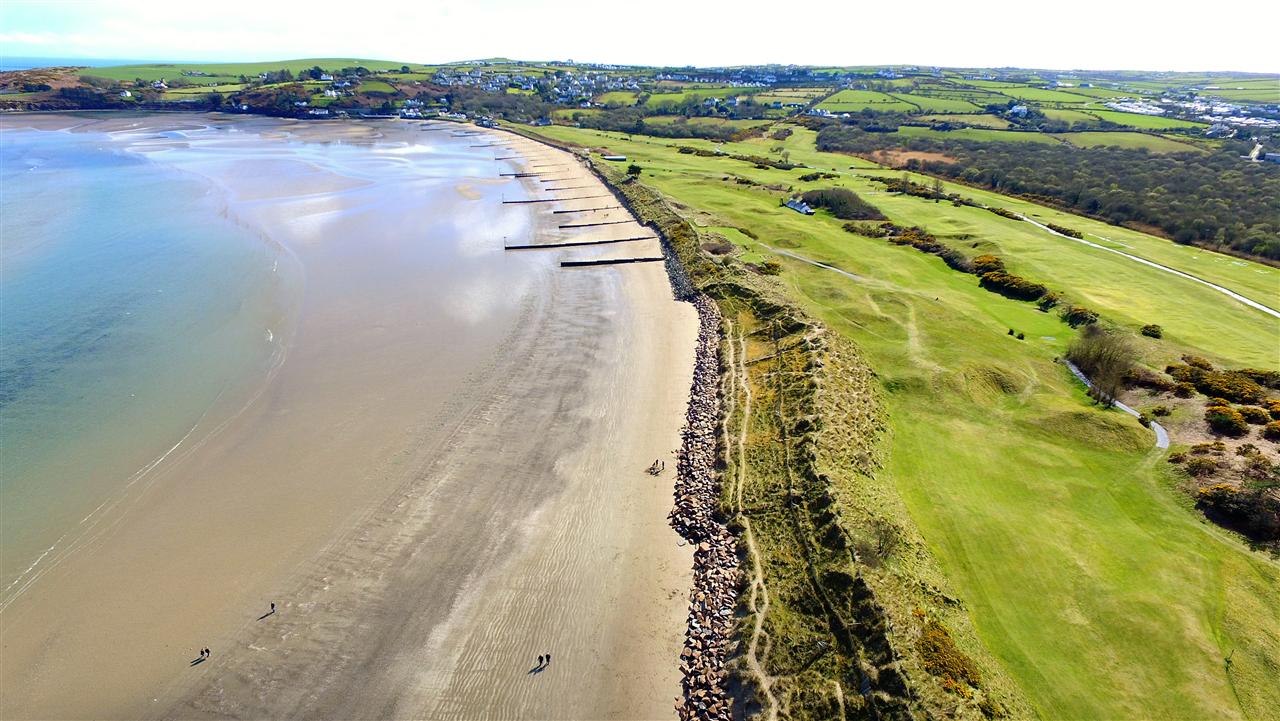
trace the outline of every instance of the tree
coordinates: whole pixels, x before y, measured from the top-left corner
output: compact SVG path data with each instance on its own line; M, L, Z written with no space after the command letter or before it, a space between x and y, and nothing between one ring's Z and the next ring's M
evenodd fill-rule
M1077 366L1091 381L1093 385L1089 395L1106 407L1112 406L1123 388L1124 379L1134 365L1137 355L1129 339L1117 332L1109 332L1095 325L1088 325L1076 340L1071 343L1066 354L1067 359Z
M628 176L635 178L639 177L642 171L642 167L634 163L629 165L626 172Z
M217 110L222 107L224 100L222 94L215 92L210 92L205 95L205 99L211 110Z

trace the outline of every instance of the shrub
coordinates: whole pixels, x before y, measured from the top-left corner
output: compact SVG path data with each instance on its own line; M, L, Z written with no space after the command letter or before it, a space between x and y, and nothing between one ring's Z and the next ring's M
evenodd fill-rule
M1169 463L1184 463L1187 459L1187 454L1184 452L1174 452L1169 455L1168 459L1167 459Z
M1190 450L1191 454L1201 455L1208 454L1221 455L1225 453L1226 445L1221 441L1213 441L1193 445Z
M772 133L770 137L775 140L784 140L793 134L793 130L790 128L780 128Z
M1192 385L1194 389L1207 396L1225 399L1231 402L1253 404L1262 403L1266 397L1262 387L1243 373L1238 371L1218 371L1203 367L1209 363L1203 359L1188 356L1183 358L1189 362L1184 365L1171 365L1166 368L1166 372L1178 382Z
M813 207L826 209L838 218L846 220L884 220L885 216L876 208L862 199L855 193L845 188L836 187L823 190L813 190L805 192L802 196L803 201Z
M1151 418L1145 413L1140 413L1137 420L1144 427L1150 427L1151 423Z
M1248 425L1242 415L1235 409L1224 406L1209 406L1205 412L1205 420L1213 432L1233 437L1245 436L1248 430Z
M1011 336L1015 336L1015 331L1013 328L1009 328L1007 334Z
M1159 417L1163 417L1171 415L1172 409L1164 405L1158 405L1151 408L1150 411L1151 415Z
M833 179L839 177L836 174L824 172L814 172L803 175L799 177L800 181L808 182L823 179Z
M1275 442L1280 442L1280 421L1273 421L1264 426L1262 433L1263 438Z
M1048 312L1048 310L1058 305L1061 300L1060 294L1054 291L1049 291L1040 298L1037 302L1039 309L1044 312Z
M1155 324L1149 324L1143 326L1139 332L1144 336L1158 339L1162 337L1162 327Z
M1017 340L1025 340L1025 334L1022 332L1018 332L1016 336Z
M1182 358L1183 362L1187 365L1209 371L1213 370L1212 364L1206 358L1190 355L1183 355Z
M985 209L999 216L1009 219L1022 221L1020 216L1004 208L988 206Z
M782 265L777 259L767 259L757 266L760 271L768 275L779 275L782 271Z
M1175 396L1182 398L1191 398L1195 393L1195 386L1189 383L1184 382L1180 382L1175 385L1173 392Z
M1187 461L1184 467L1189 474L1194 477L1201 477L1213 474L1217 470L1218 466L1217 462L1211 458L1197 457Z
M1235 455L1242 456L1247 456L1259 452L1257 446L1251 443L1246 442L1236 448Z
M1225 483L1218 483L1199 490L1197 497L1197 506L1210 518L1216 522L1236 529L1253 539L1261 541L1272 541L1280 537L1280 500L1261 489L1240 489Z
M1247 423L1255 425L1266 425L1271 419L1270 415L1266 409L1255 406L1241 406L1238 410Z
M1003 260L997 256L988 254L985 254L974 257L971 262L974 272L980 275L990 272L1001 272L1005 270Z
M1249 378L1260 385L1272 388L1280 388L1280 372L1246 368L1238 370L1237 372Z
M1073 229L1063 226L1057 225L1053 223L1047 223L1044 225L1057 232L1070 237L1079 239L1083 237L1082 233Z
M1062 312L1062 319L1072 327L1078 327L1082 325L1089 325L1095 323L1098 319L1098 313L1083 306L1073 305Z
M1012 298L1022 300L1035 300L1046 294L1049 290L1044 286L1015 275L999 271L993 271L981 274L979 284L982 288Z
M944 688L954 693L958 693L964 688L964 684L977 687L981 679L980 672L975 663L956 646L948 630L935 620L930 619L923 630L917 644L926 672L942 679Z

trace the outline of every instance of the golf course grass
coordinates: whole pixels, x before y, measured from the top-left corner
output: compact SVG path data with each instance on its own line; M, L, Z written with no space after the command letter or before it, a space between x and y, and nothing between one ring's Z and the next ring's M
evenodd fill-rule
M779 281L795 304L856 345L876 373L889 420L878 479L895 487L985 648L966 652L993 655L1040 717L1066 719L1175 718L1274 718L1280 703L1280 566L1203 521L1171 488L1175 471L1153 447L1152 434L1127 416L1092 405L1066 369L1055 362L1076 333L1054 314L980 289L973 276L953 271L935 256L847 231L824 211L809 218L778 205L787 192L838 185L854 190L900 226L920 225L965 254L996 253L1011 269L1098 311L1106 322L1134 330L1147 322L1163 325L1165 339L1142 346L1146 362L1157 365L1189 351L1231 366L1276 367L1280 328L1274 318L1191 281L984 210L886 193L870 176L899 177L899 171L871 169L865 160L814 150L812 132L798 129L780 144L792 162L810 166L786 172L731 159L678 153L676 146L717 147L708 141L672 141L552 126L537 131L559 141L623 154L643 168L639 181L671 199L693 223L747 249L750 258L773 258L784 266ZM1194 274L1273 305L1280 281L1275 268L1212 253L988 192L947 184L946 190L1083 232L1087 239ZM766 155L778 141L761 139L720 145L726 153ZM851 476L832 480L850 506L858 502ZM816 168L840 176L806 183L797 179ZM887 573L911 573L911 567L890 559ZM845 273L808 264L817 260Z

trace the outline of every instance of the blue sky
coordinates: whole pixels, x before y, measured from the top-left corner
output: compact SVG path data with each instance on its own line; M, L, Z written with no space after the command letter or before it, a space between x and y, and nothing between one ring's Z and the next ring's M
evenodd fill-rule
M239 61L332 56L362 57L427 63L497 56L645 64L718 65L772 62L839 65L907 63L955 66L1012 66L1050 68L1280 71L1280 58L1269 35L1280 23L1280 2L1240 0L1212 8L1120 0L1077 0L1067 3L1001 0L882 2L843 0L837 3L701 2L694 0L647 0L643 2L512 0L378 0L342 3L217 0L211 2L63 0L5 0L0 3L0 55L17 56Z

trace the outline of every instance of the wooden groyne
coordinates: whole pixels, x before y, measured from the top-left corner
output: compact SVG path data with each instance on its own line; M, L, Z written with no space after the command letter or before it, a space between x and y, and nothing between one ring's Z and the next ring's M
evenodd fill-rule
M614 239L571 241L537 244L524 244L503 246L505 250L553 249L558 248L602 245L649 240L657 240L657 236L637 236Z
M553 213L558 214L584 212L589 212L603 210L620 208L622 206L616 205L611 206L604 206L580 209L562 209L553 211ZM603 196L592 196L595 197L605 197Z
M559 229L580 228L601 226L621 224L635 222L639 222L632 219L625 219L627 220L606 221L590 223L581 223L563 224L558 226Z
M561 261L560 267L582 267L624 264L654 262L662 262L666 259L661 256L656 257L622 258L572 261L573 260Z
M588 185L584 185L580 186L569 186L553 188L549 187L543 188L544 191L551 192L570 190L577 189L582 189L592 187Z

